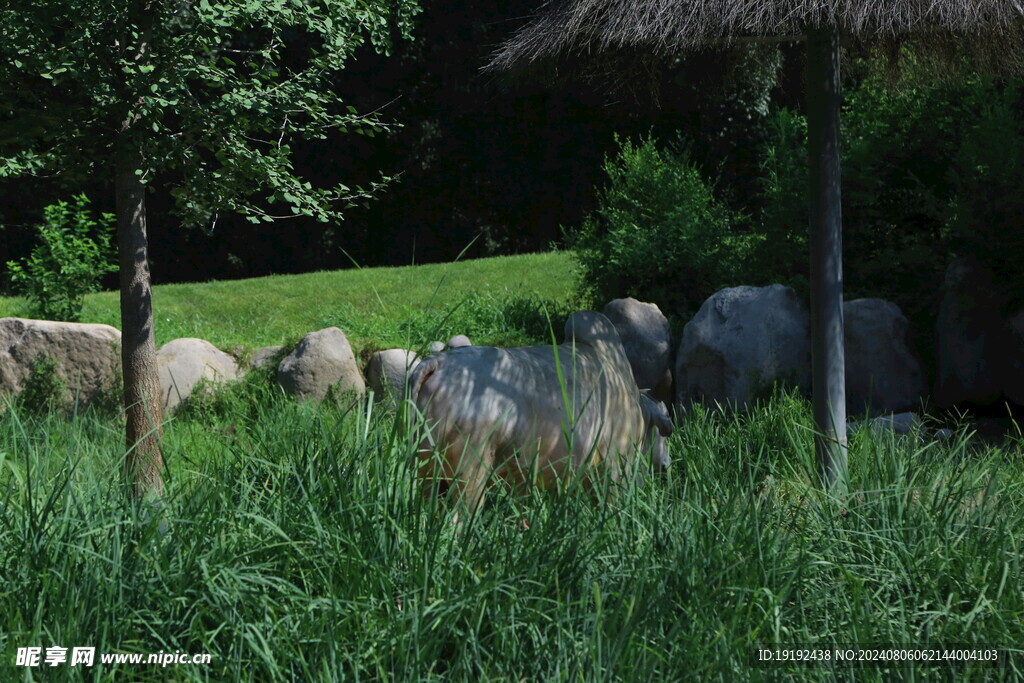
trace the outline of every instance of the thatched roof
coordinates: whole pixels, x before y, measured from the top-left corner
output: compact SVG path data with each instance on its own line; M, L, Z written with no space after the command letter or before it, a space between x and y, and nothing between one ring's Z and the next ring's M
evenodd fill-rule
M908 38L927 43L933 40L983 47L987 52L998 51L1004 59L1017 59L1017 51L1024 43L1024 0L776 0L548 0L533 18L498 50L489 68L505 69L551 58L624 49L640 49L652 55L666 55L699 48L725 47L748 38L792 38L800 36L807 26L837 25L843 35L871 42L889 43Z

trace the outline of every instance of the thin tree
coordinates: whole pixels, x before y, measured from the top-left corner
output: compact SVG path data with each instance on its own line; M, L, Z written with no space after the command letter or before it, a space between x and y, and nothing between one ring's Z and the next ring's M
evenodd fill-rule
M1018 69L1024 40L1024 6L1014 0L846 0L835 2L804 0L710 0L679 2L672 0L549 0L534 17L502 46L489 65L494 69L512 69L534 62L573 56L586 63L593 55L624 53L630 62L636 56L669 56L690 50L728 48L740 42L763 40L805 40L807 47L808 157L810 184L811 301L813 403L820 474L826 487L841 491L847 474L841 206L839 140L840 103L840 41L842 37L883 44L893 53L904 43L916 50L948 57L964 46L971 49L979 65Z
M85 176L101 175L112 179L115 190L120 276L127 479L136 498L163 492L160 440L162 404L157 376L145 204L147 186L156 180L170 184L183 225L210 227L221 213L238 212L255 222L304 215L324 221L340 219L342 210L369 196L375 188L313 187L294 171L290 143L297 138L323 139L337 131L368 133L386 126L379 117L349 109L331 89L331 80L362 45L386 52L393 37L407 37L416 0L269 0L265 1L167 0L6 0L0 14L0 176L58 174L71 183ZM273 203L284 208L277 216L269 210Z

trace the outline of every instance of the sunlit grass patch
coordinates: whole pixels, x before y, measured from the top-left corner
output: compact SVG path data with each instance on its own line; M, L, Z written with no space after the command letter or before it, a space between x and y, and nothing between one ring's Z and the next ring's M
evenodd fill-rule
M342 325L357 352L363 349L420 344L419 332L478 334L480 342L507 345L533 340L539 302L554 310L558 332L572 298L575 263L570 252L552 252L413 266L356 269L201 283L155 285L153 299L157 345L181 337L200 337L227 351L238 344L250 348L284 343L330 325ZM87 295L81 321L120 327L118 292ZM28 303L22 298L0 298L0 316L30 317Z

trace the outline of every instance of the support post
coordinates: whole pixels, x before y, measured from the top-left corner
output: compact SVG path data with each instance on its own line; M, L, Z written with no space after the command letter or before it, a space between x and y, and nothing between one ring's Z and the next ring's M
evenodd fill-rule
M842 492L846 485L847 468L842 253L842 235L839 143L841 94L840 89L838 28L834 25L807 29L807 111L809 168L810 178L811 311L813 408L816 432L816 452L823 485L834 492Z

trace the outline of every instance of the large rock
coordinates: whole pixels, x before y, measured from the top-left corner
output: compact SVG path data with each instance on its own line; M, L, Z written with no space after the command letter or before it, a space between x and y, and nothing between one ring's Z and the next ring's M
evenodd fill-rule
M415 352L402 349L389 349L376 352L372 355L365 371L367 384L374 392L377 400L393 400L396 404L405 398L406 379L419 362L419 358Z
M0 393L17 394L24 388L33 360L45 355L56 361L56 373L66 386L65 400L69 403L76 399L82 406L107 395L119 385L121 332L108 325L33 320L17 318L2 318L0 322Z
M1001 316L999 299L994 294L993 274L972 258L963 258L953 262L947 269L945 281L945 294L940 306L936 322L937 342L937 372L935 398L938 405L944 408L964 403L988 405L996 402L1002 394L1001 365L1007 349L1006 328Z
M919 404L926 391L925 379L920 362L912 351L909 336L909 323L896 304L880 299L858 299L844 303L846 390L846 408L850 415L864 414L869 410L875 415L906 410Z
M331 387L337 385L337 389L343 391L355 391L361 394L365 392L365 383L358 369L354 355L344 333L335 326L306 334L293 352L283 359L278 368L278 382L287 393L300 399L322 401Z
M284 347L280 345L273 345L258 348L252 353L249 365L253 369L259 369L268 365L276 359Z
M676 358L676 400L684 405L694 401L711 401L742 407L768 393L774 384L795 385L805 392L810 388L810 343L809 316L806 305L791 288L776 284L765 287L742 286L721 290L705 301L694 318L685 327Z
M601 312L613 323L621 339L638 387L652 390L652 396L657 400L670 402L672 378L671 367L671 330L667 319L655 304L642 302L631 297L610 301Z
M167 413L190 397L201 379L215 384L237 379L238 368L234 359L205 340L194 338L179 338L166 343L157 353L157 366L164 409Z
M888 432L903 435L909 434L921 428L922 422L919 416L911 411L897 414L882 416L859 422L849 422L846 427L849 434L854 434L866 426L870 428L874 435L882 435Z
M459 334L450 338L446 344L446 349L453 349L466 347L472 345L470 339L465 335Z

